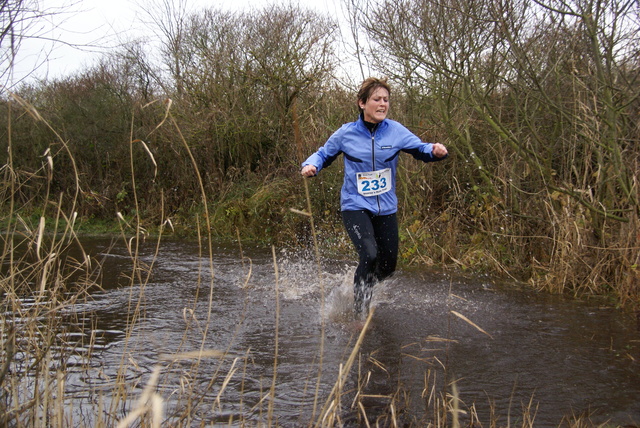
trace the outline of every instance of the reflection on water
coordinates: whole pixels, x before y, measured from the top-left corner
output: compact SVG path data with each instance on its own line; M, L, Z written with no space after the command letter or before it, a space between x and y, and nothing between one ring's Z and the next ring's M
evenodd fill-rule
M73 406L82 414L96 404L90 392L109 391L118 375L142 389L156 363L164 367L158 389L168 404L167 414L185 411L181 391L192 391L191 399L200 404L185 420L194 425L233 421L264 422L267 418L278 327L276 384L272 418L284 427L308 423L323 404L353 346L357 332L351 317L351 282L354 266L349 262L323 261L320 268L311 257L281 253L277 255L277 275L270 249L244 248L245 260L236 246L216 247L213 268L193 242L163 242L157 261L152 258L153 244L144 249L142 261L153 268L149 281L128 286L132 263L125 250L116 246L105 255L102 290L74 308L80 328L70 328L63 340L69 343L93 343L91 355L76 355L77 364L68 364L67 390L76 397ZM374 290L374 318L362 346L359 359L344 389L343 424L355 426L362 409L351 409L355 387L362 385L361 401L371 423L390 413L389 398L402 390L402 409L393 409L396 419L409 424L431 416L432 403L449 383L455 380L464 409L474 408L484 425L493 417L501 425L520 425L529 408L537 426L559 426L564 416L589 415L593 423L640 424L639 332L633 318L612 308L529 292L509 290L482 280L463 280L444 273L404 270ZM225 358L205 358L194 372L192 360L166 362L166 355L202 349L226 351ZM84 244L88 253L106 253L109 243L96 240ZM133 319L134 308L140 304L140 319ZM281 310L276 313L276 288Z

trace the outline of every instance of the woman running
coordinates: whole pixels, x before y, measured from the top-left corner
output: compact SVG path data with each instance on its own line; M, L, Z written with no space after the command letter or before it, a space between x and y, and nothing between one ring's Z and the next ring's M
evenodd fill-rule
M388 119L391 89L386 79L368 78L361 85L357 98L360 115L358 120L344 125L339 129L313 154L302 165L301 174L305 177L312 177L331 164L340 154L344 155L344 179L341 191L341 210L344 225L359 255L359 263L354 276L354 308L356 316L360 317L368 314L374 284L392 275L396 268L398 249L398 235L396 183L396 170L399 152L410 153L414 158L427 162L442 160L448 155L447 147L438 143L426 143L398 122Z

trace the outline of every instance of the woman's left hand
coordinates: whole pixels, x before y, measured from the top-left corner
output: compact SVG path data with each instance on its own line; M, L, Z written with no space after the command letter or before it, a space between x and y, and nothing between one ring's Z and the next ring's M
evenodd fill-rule
M432 149L432 154L437 157L440 158L446 156L448 153L448 151L444 145L439 143L434 143Z

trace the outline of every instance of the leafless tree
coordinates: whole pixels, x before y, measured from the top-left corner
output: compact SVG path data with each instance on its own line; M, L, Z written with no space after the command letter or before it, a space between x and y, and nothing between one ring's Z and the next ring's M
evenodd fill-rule
M74 0L56 7L46 5L42 0L0 0L0 86L6 88L19 83L14 79L23 80L31 73L23 73L19 76L14 76L13 71L24 41L29 40L51 42L50 28L43 24L55 16L61 15L74 5ZM38 59L34 65L34 69L46 64L50 53L43 49L38 53Z
M638 195L638 108L640 104L640 39L640 2L633 0L382 0L362 9L358 23L373 43L368 54L375 67L398 83L406 98L404 114L417 126L426 114L451 141L450 150L466 161L456 177L470 184L463 208L482 223L481 230L494 230L502 221L495 213L495 206L508 215L532 219L518 223L523 228L511 235L571 236L571 247L560 244L536 260L547 259L560 277L571 277L575 287L615 280L604 270L590 269L588 278L572 266L581 266L573 262L587 259L614 260L608 272L616 271L622 281L626 257L634 261L625 239L617 240L640 215ZM607 253L584 256L595 248L617 248ZM568 220L567 209L570 204L575 221ZM585 250L582 244L592 240L592 250Z
M186 0L156 0L148 5L145 10L149 19L149 26L158 38L162 57L162 61L168 68L169 74L175 85L176 94L183 94L183 81L184 75L182 50L187 40L185 39L190 11L189 11Z

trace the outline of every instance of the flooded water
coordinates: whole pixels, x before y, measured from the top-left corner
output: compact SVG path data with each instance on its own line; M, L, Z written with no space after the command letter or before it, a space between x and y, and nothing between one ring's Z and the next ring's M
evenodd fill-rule
M160 367L158 392L166 403L165 412L168 418L184 417L190 426L224 425L235 420L254 426L272 419L282 426L305 426L316 419L355 343L359 330L351 315L351 280L355 266L351 261L323 260L319 267L312 257L276 251L276 263L270 249L244 247L242 259L239 246L215 246L212 264L195 243L180 241L163 242L154 260L154 242L144 244L141 260L152 269L147 280L146 271L130 286L132 263L124 247L99 240L84 243L86 252L104 257L103 289L71 309L77 316L78 328L69 332L69 340L94 343L90 355L76 354L77 370L70 359L66 387L79 421L96 409L96 394L107 400L118 375L139 394L156 366ZM399 422L418 425L436 417L433 404L456 385L467 424L473 409L483 425L518 426L527 418L535 420L535 426L560 426L564 417L581 416L595 424L640 425L640 337L636 317L610 307L496 285L485 279L461 279L447 273L405 269L374 289L373 317L354 366L343 388L341 419L343 426L361 426L363 410L371 424L393 415ZM201 350L224 351L224 358L207 357L195 368L192 360L168 361L166 356ZM269 395L275 369L275 398L270 409ZM362 406L353 405L358 384ZM132 318L137 306L140 310L139 319ZM189 391L189 407L182 392Z

